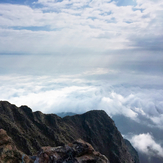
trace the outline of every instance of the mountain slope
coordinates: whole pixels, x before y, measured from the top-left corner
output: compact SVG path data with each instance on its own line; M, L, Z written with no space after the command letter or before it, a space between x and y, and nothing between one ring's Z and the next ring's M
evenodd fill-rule
M120 133L117 129L114 123L110 117L103 111L91 111L81 115L76 115L69 117L61 118L54 114L44 114L40 112L35 112L33 113L31 109L26 106L16 107L16 106L4 101L0 101L0 113L1 111L0 120L0 127L6 130L9 136L11 136L17 147L17 148L27 154L32 154L39 150L41 146L57 146L66 144L80 138L89 143L98 151L103 154L107 156L109 160L113 163L126 163L139 162L135 158L131 156L125 143Z

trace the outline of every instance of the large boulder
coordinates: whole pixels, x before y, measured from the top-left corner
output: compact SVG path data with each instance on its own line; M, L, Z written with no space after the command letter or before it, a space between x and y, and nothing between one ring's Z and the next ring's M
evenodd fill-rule
M72 144L56 147L44 147L39 151L35 161L34 163L109 163L109 160L103 155L98 152L96 152L92 146L88 143L84 142L83 140L79 139Z

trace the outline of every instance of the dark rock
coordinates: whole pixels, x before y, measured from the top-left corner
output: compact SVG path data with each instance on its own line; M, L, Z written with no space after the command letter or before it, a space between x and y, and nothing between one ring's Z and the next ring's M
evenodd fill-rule
M126 145L128 150L132 156L133 160L134 163L138 163L139 161L138 152L136 151L128 140L124 139L124 141Z

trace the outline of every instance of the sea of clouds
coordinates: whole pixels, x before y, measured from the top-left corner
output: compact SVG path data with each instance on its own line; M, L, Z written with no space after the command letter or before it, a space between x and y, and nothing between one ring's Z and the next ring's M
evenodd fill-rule
M139 83L139 85L121 84L113 79L109 81L105 79L107 75L107 77L111 77L114 72L110 71L106 71L106 69L98 69L90 71L84 72L82 74L68 75L40 76L31 76L1 75L0 88L1 96L1 100L6 100L18 106L27 105L34 111L40 110L44 113L75 112L79 114L91 110L105 110L107 114L113 117L117 115L121 115L133 121L137 124L145 126L148 130L136 132L136 127L129 132L123 133L124 137L128 138L136 149L140 152L144 153L149 156L153 156L162 157L163 145L163 139L159 138L155 135L158 129L158 133L163 132L163 90L160 85L150 87L146 85ZM99 76L100 80L98 80Z

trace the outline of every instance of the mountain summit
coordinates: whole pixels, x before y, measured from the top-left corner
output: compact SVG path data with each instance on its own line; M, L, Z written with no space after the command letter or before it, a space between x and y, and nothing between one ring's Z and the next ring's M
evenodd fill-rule
M70 116L63 118L61 118L54 114L44 114L38 111L33 113L29 107L25 106L18 107L13 105L6 101L0 101L0 128L4 129L7 133L12 139L16 145L17 149L28 155L32 155L36 153L42 146L53 146L51 147L62 146L71 143L78 139L82 139L92 145L94 149L107 157L111 163L139 163L137 152L134 150L129 150L131 145L125 141L116 127L113 120L103 111L99 110L90 111L86 113L79 115Z

